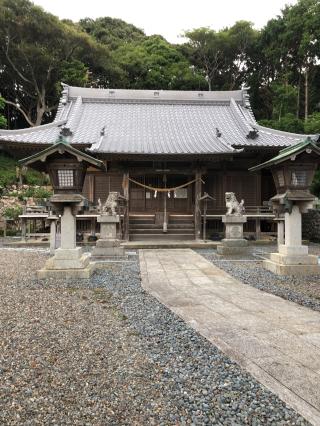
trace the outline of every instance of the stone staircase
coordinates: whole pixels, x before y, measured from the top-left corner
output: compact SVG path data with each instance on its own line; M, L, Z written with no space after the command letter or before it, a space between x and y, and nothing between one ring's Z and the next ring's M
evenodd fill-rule
M194 240L194 220L193 215L188 215L170 214L168 220L167 232L163 232L163 221L157 220L156 215L152 214L153 215L130 215L129 226L129 237L130 241L160 240L178 241L183 240Z

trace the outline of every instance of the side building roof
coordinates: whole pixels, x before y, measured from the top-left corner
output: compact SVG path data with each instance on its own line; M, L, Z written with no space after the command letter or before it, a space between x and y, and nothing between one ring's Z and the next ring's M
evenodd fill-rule
M233 91L169 91L79 88L63 85L63 90L55 120L50 124L27 129L15 130L0 130L0 142L43 144L53 144L61 133L68 136L71 145L91 145L90 150L95 153L124 154L221 154L237 152L239 148L284 148L305 139L307 135L301 135L269 129L257 124L253 115L246 89Z

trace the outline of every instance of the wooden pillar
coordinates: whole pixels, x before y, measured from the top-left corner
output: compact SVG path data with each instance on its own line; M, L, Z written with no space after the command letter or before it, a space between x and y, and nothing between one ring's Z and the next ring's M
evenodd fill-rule
M56 247L56 231L57 219L51 219L50 222L50 255L54 255Z
M26 218L21 218L21 233L22 241L25 242L26 242L26 233L27 227Z
M89 174L88 177L88 200L93 203L95 198L95 177L93 174Z
M202 184L201 179L202 175L200 170L196 170L195 175L196 182L195 183L195 200L194 213L195 233L195 238L196 240L200 239L201 233L201 212L200 201L202 189Z
M92 217L94 218L91 218L90 223L90 234L93 236L95 236L96 224L96 217Z
M130 173L126 172L123 175L123 188L124 196L126 199L126 204L124 212L124 217L123 236L124 240L129 240L129 218L130 206L129 201L130 203L129 196L129 174Z
M261 220L260 218L256 218L255 230L256 236L256 240L260 240L261 238Z

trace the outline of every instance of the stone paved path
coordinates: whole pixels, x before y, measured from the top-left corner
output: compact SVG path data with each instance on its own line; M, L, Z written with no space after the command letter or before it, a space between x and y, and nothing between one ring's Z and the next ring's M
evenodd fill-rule
M143 287L150 293L182 318L190 325L253 375L258 380L276 394L313 424L320 425L320 313L243 284L209 262L191 249L159 250L145 250L139 251L142 282Z

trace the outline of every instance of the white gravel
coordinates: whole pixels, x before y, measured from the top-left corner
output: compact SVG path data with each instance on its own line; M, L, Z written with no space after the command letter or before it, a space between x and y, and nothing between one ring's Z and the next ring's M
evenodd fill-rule
M216 249L195 250L204 256L204 257L242 282L267 292L297 303L315 310L320 311L320 275L315 275L303 277L295 276L278 276L266 270L262 267L262 259L266 257L270 252L276 252L278 248L274 245L268 246L256 246L252 245L249 249L246 255L230 256L222 256L217 254ZM312 254L320 256L320 244L311 244L308 251Z
M20 251L0 249L0 343L0 424L9 425L53 424L58 425L201 425L205 424L234 425L304 425L308 423L212 345L141 288L138 261L110 264L110 269L95 275L91 280L57 282L53 280L37 282L34 272L42 266L48 254L40 251Z

